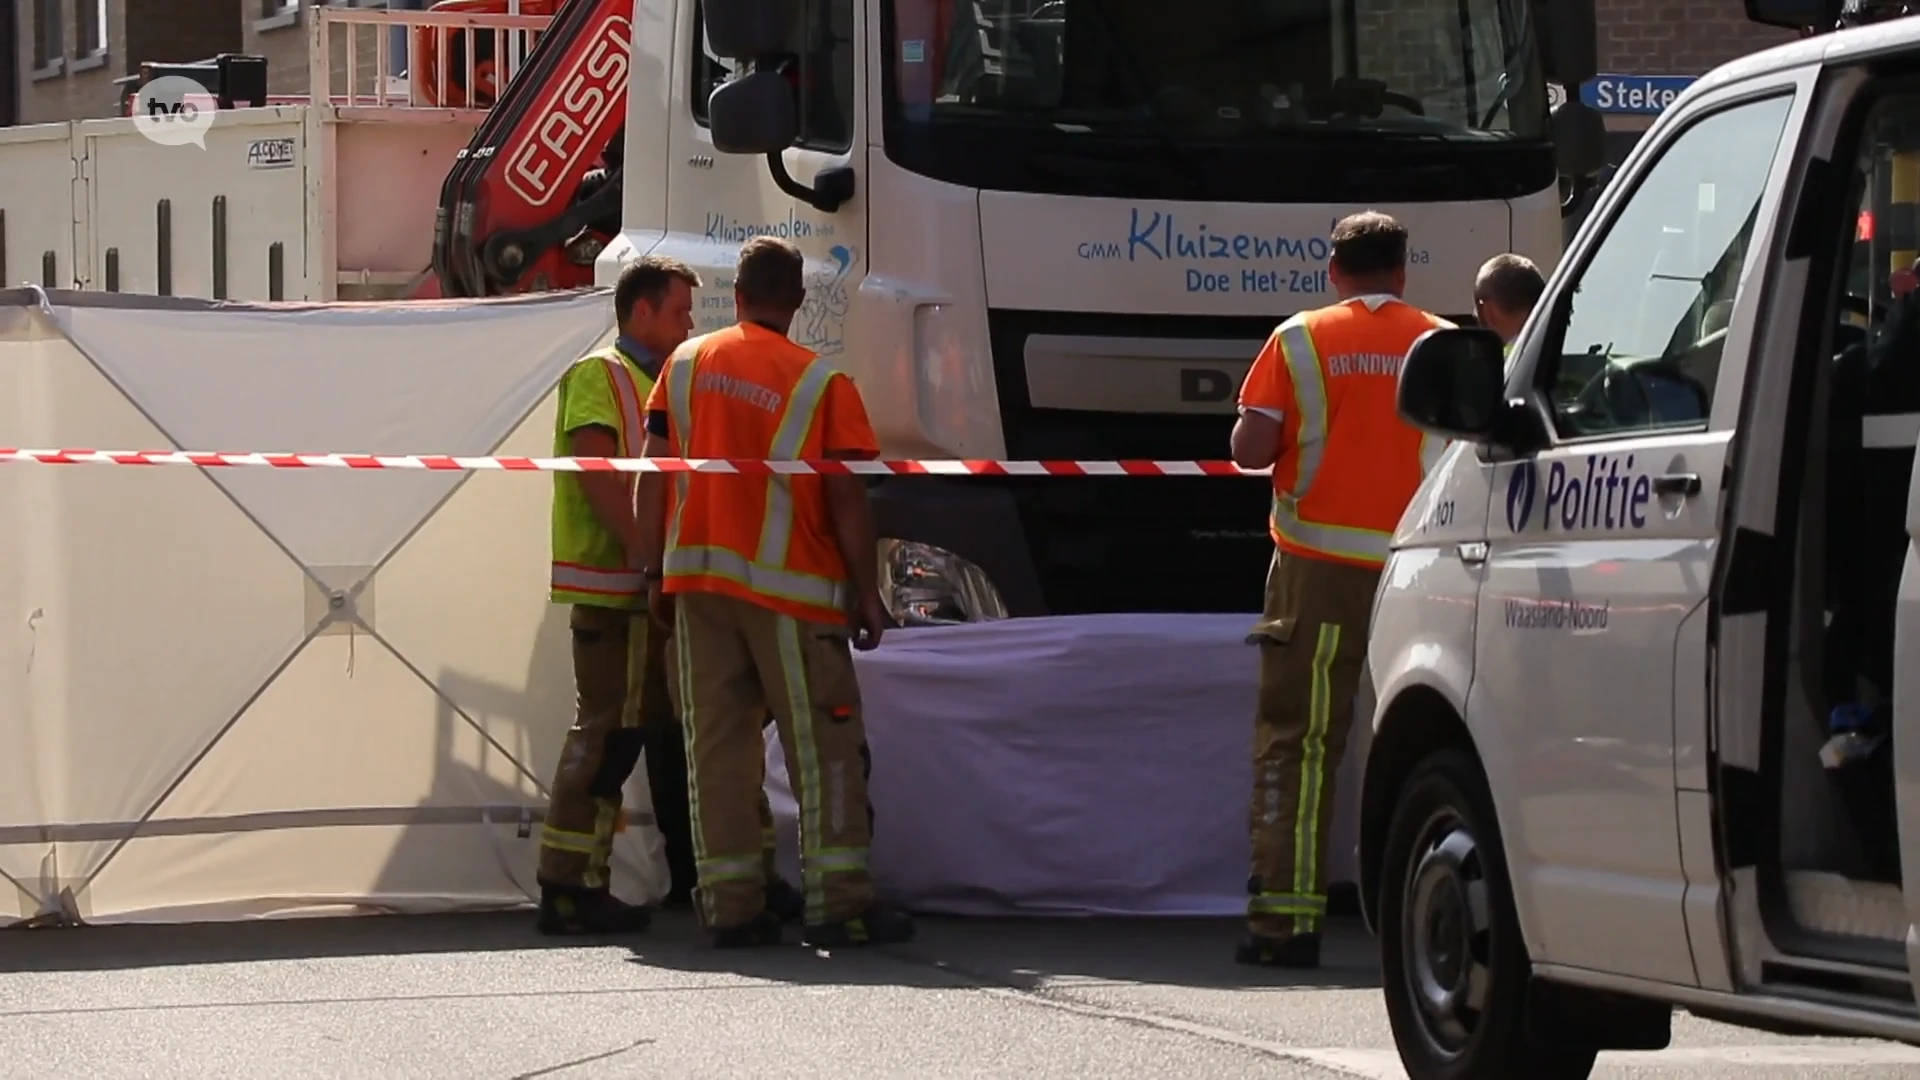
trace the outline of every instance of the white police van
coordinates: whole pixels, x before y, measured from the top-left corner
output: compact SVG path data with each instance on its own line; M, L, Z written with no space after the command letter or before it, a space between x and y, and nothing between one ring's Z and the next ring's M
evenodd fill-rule
M1468 328L1431 332L1406 357L1399 406L1411 423L1455 440L1407 511L1377 598L1360 716L1370 715L1359 828L1363 907L1381 942L1386 999L1401 1057L1414 1080L1587 1077L1600 1050L1666 1047L1674 1007L1753 1028L1920 1041L1920 881L1903 886L1920 841L1920 757L1896 752L1920 736L1920 498L1908 489L1920 423L1920 300L1909 271L1920 249L1920 18L1790 43L1720 67L1691 86L1639 143L1576 236L1508 360L1490 332Z

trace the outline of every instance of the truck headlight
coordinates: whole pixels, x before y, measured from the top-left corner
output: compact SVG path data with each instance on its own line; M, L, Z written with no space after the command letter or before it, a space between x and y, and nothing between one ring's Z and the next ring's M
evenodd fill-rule
M894 621L901 626L947 625L1008 618L1004 601L983 570L969 561L934 545L883 538L878 545L880 593Z

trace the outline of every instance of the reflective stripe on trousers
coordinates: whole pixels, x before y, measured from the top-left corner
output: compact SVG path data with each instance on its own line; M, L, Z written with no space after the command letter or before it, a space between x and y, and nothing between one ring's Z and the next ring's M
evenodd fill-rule
M596 800L599 804L596 811L594 830L591 834L558 829L549 824L542 826L541 847L583 856L588 860L580 879L581 886L590 889L604 888L610 884L609 864L614 835L618 830L620 810L603 800Z
M1321 623L1312 660L1308 723L1301 745L1300 772L1294 823L1292 875L1289 892L1269 892L1265 881L1248 906L1249 915L1291 916L1293 934L1317 932L1327 907L1324 888L1316 869L1323 795L1328 779L1327 740L1333 709L1331 669L1340 646L1341 628L1338 623Z
M708 847L701 808L701 785L697 774L698 760L695 751L696 707L686 616L683 608L674 611L675 639L672 649L676 665L679 694L678 704L689 777L688 792L689 814L698 885L706 885L721 878L710 877L710 873L728 874L731 868L724 866L709 869ZM715 917L711 895L704 889L696 888L696 898L704 910L709 925Z
M768 477L766 503L754 558L717 545L683 546L680 541L689 477L677 472L675 511L670 525L662 571L665 576L712 575L736 582L761 595L828 608L846 607L849 591L843 582L787 568L785 564L792 537L794 509L789 475ZM817 357L809 364L789 394L765 460L797 460L806 443L827 386L836 369ZM689 353L667 368L669 412L679 436L682 455L692 446L691 411L694 359Z
M703 646L688 612L694 600L710 600L752 610L772 628L771 642L778 657L779 683L765 686L765 693L784 707L791 724L792 788L798 803L801 850L802 888L808 922L825 923L829 913L827 883L833 875L864 871L868 861L864 847L826 846L822 838L835 835L840 826L827 820L826 807L830 790L823 772L815 718L819 705L810 681L801 620L763 610L749 601L696 595L676 607L676 643L681 720L689 760L694 766L689 785L700 902L708 925L716 925L727 912L714 890L717 886L759 880L767 874L767 852L746 850L755 841L746 834L716 838L707 835L707 816L700 804L708 784L729 782L734 778L701 771L699 746L703 745L701 694L713 691L714 668L702 674L696 654ZM763 682L770 682L773 672L748 659ZM710 642L716 655L732 646L717 637ZM756 834L763 848L770 847L765 830ZM744 652L760 651L748 643L740 643ZM715 633L738 632L723 628Z
M825 922L826 906L823 871L817 864L815 848L821 834L824 793L814 729L812 696L807 685L805 659L801 646L799 624L796 619L783 615L778 618L777 640L786 697L796 741L795 754L801 773L798 783L792 785L799 804L800 822L802 882L807 922L817 924Z

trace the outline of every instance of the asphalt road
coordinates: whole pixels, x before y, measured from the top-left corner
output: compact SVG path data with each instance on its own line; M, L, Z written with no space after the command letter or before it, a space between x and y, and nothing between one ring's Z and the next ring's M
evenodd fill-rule
M1239 968L1229 960L1236 927L1221 921L924 921L918 942L889 950L822 955L798 946L753 953L716 953L701 946L689 915L669 914L633 944L553 945L533 933L526 915L364 918L181 927L116 927L0 934L0 1078L406 1077L511 1080L542 1078L974 1077L1061 1078L1400 1078L1380 1000L1371 942L1356 923L1335 924L1323 970L1305 978ZM1920 1051L1884 1043L1777 1038L1679 1016L1672 1050L1606 1056L1597 1077L1678 1080L1862 1080L1920 1076Z

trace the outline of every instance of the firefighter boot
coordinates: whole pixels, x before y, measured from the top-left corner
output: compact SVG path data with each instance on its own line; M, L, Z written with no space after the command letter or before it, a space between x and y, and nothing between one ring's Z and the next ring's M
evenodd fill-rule
M1243 965L1299 969L1314 969L1320 966L1320 935L1316 932L1306 932L1282 938L1251 934L1236 949L1236 961Z
M806 926L803 932L803 942L809 946L819 948L847 947L904 943L914 938L916 929L911 917L883 905L875 904L860 914L848 919Z
M714 945L717 949L741 949L780 945L782 937L780 919L770 911L764 910L745 923L717 929L711 932Z
M543 885L538 927L542 933L550 935L609 935L641 933L649 928L651 915L646 907L629 904L615 897L605 888L570 888Z

